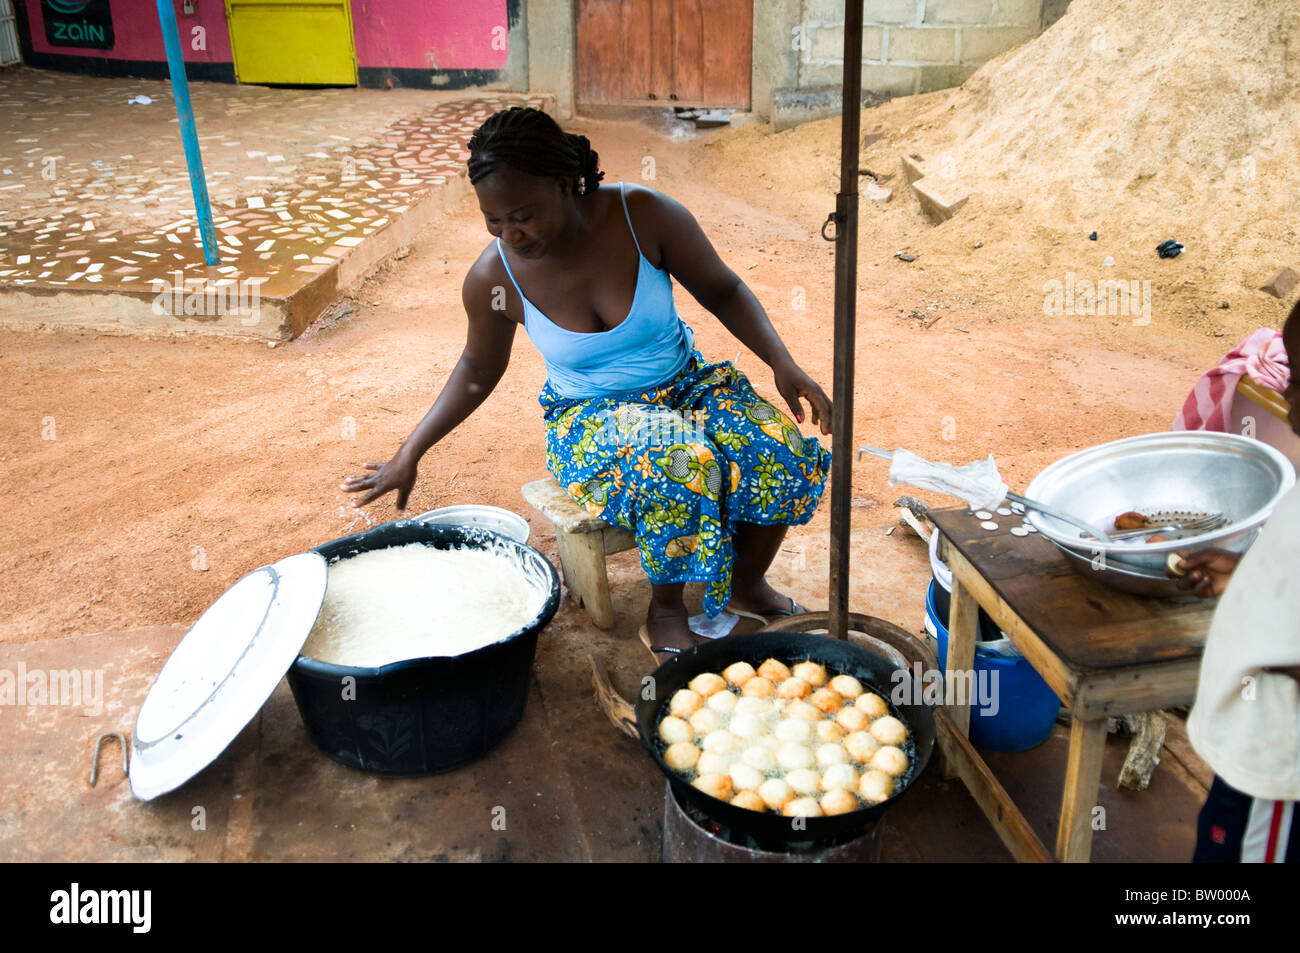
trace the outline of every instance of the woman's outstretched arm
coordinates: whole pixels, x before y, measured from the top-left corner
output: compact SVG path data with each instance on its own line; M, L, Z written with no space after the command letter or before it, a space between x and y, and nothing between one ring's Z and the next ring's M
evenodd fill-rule
M340 487L346 492L365 492L354 505L363 506L391 491L397 491L397 510L404 510L416 480L418 464L424 453L458 426L490 395L508 367L516 325L504 312L493 307L502 297L495 293L490 268L485 258L480 258L467 276L462 289L462 298L468 318L467 342L460 358L432 407L387 463L367 462L364 467L373 472L346 480Z

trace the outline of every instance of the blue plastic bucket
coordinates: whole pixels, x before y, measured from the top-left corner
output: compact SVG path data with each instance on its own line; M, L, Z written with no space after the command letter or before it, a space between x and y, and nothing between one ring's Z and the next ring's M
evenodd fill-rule
M1004 655L990 648L993 643L977 642L974 664L975 677L971 702L970 739L975 746L996 751L1023 751L1037 746L1049 737L1059 712L1059 699L1028 661L1018 654ZM948 633L945 620L940 619L935 606L935 588L938 583L932 580L927 591L926 606L927 628L938 641L937 656L945 673Z

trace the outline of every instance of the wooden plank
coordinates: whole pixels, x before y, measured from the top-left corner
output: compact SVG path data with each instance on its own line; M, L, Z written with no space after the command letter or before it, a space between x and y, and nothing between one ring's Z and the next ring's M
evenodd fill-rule
M985 578L955 547L950 545L947 549L946 561L953 573L954 583L959 580L999 628L1010 637L1016 646L1049 686L1067 706L1073 704L1075 676L1064 662L1033 629L1028 626L1008 603L997 594Z
M943 754L945 762L953 766L955 776L959 777L1006 847L1018 862L1052 862L1052 855L964 734L945 710L936 710L936 738Z
M1116 590L1075 571L1054 546L1038 536L1014 537L1009 534L1014 519L1001 519L998 532L984 531L964 507L931 511L930 516L956 550L986 581L989 587L1068 668L1084 673L1199 658L1213 613L1214 603L1143 598Z
M949 697L948 686L953 678L961 673L973 673L974 667L975 645L977 638L979 605L966 585L954 575L948 624L949 633L945 671L945 706L961 735L968 736L970 720L970 698L963 699L961 705Z
M648 95L653 89L653 83L650 36L652 31L651 0L620 0L619 46L620 50L619 93L621 101L629 103L651 103Z
M746 110L750 108L750 85L752 62L753 31L752 22L752 0L711 0L702 7L703 31L703 64L704 100L708 105Z
M703 61L704 49L702 0L675 0L673 7L674 22L673 31L673 85L670 93L680 102L702 102L704 95Z
M612 628L614 621L612 600L607 577L604 551L601 536L594 534L579 534L557 533L557 541L565 582L575 600L584 606L595 624L602 629Z
M1087 718L1110 717L1137 712L1190 705L1194 700L1199 679L1200 659L1191 659L1179 662L1140 667L1135 666L1121 671L1090 675L1078 679L1072 710L1080 717Z
M1057 836L1055 856L1062 862L1087 862L1090 858L1093 817L1093 810L1097 805L1101 768L1106 736L1106 718L1086 721L1075 717L1071 722L1071 729L1064 791Z
M654 95L656 101L668 106L673 88L673 49L674 43L673 0L651 0L650 9L651 24L649 34L641 40L650 46L650 81L649 92Z
M575 91L578 103L605 104L617 102L620 98L620 35L621 21L619 4L603 0L576 0L575 19L576 74Z

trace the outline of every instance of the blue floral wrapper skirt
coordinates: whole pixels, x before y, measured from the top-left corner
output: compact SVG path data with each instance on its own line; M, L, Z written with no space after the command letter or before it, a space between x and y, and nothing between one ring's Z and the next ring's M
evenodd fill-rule
M736 523L800 525L811 520L829 476L830 454L816 439L804 437L785 413L755 393L747 378L729 362L707 364L697 350L684 370L670 381L646 391L578 399L560 397L547 383L539 397L547 426L547 467L568 494L597 518L635 533L642 565L652 583L705 582L704 611L713 617L730 601L734 556L733 539Z

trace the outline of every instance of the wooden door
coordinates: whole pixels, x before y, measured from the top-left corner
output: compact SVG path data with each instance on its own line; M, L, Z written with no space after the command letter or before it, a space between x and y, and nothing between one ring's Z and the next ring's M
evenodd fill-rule
M752 38L752 0L576 0L577 98L579 105L624 104L653 104L749 109Z

